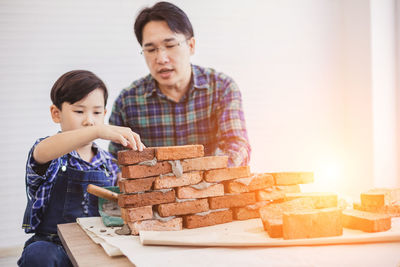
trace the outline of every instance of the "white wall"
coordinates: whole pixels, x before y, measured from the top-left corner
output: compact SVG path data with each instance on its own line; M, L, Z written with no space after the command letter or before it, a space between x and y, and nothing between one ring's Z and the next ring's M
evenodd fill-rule
M303 187L307 190L330 190L341 194L354 195L376 184L380 186L399 186L397 152L390 145L398 148L395 125L397 104L390 97L396 84L389 84L382 97L376 81L384 83L395 75L378 74L375 63L379 57L391 73L399 70L388 58L391 54L377 55L377 46L393 48L394 32L394 15L383 22L378 15L394 9L394 1L335 0L231 1L173 1L188 14L194 27L197 46L192 63L216 68L233 77L241 88L250 139L253 149L251 169L256 172L281 171L315 171L315 184ZM25 203L24 182L25 162L28 151L37 138L55 133L59 129L50 120L48 108L50 104L49 94L52 84L64 72L74 69L88 69L99 75L107 84L110 92L108 110L120 90L135 79L147 74L147 69L134 36L132 28L134 18L140 8L156 1L127 1L88 0L54 1L2 0L0 5L0 117L2 124L0 134L0 165L2 169L0 194L2 219L0 223L0 248L22 244L27 237L20 228ZM389 25L390 29L384 34L385 42L375 43L379 30L374 26ZM385 168L386 178L378 183L373 179L380 173L378 168ZM379 155L387 153L390 166L384 165ZM389 115L391 120L378 122L378 114ZM382 113L376 111L382 107L391 107ZM390 144L382 139L390 136ZM371 12L371 6L379 13ZM385 127L378 131L376 126Z

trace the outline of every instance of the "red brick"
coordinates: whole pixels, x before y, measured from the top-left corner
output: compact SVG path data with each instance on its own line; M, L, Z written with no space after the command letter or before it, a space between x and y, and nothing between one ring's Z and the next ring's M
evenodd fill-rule
M314 176L313 172L280 172L276 173L271 173L271 174L274 178L276 186L277 185L288 185L301 184L312 183L314 180Z
M120 208L121 212L121 216L124 221L127 222L131 222L149 219L153 219L153 215L152 206L143 206L145 207L131 208Z
M151 189L153 188L153 184L156 178L154 177L148 177L150 178L134 179L121 179L118 184L121 192L124 193L133 193L152 190Z
M185 145L181 146L158 147L157 146L155 154L158 161L173 160L185 159L192 158L203 157L204 155L204 149L203 145Z
M155 176L162 174L170 173L172 170L171 164L167 163L169 162L163 161L165 162L157 162L156 165L152 166L142 165L136 165L122 166L121 170L123 179L124 178L141 178Z
M225 210L221 211L210 211L210 213L203 215L199 214L189 215L183 216L183 224L185 228L189 228L189 229L202 227L209 226L226 223L234 221L233 220L232 211L230 210Z
M180 199L204 198L214 196L223 196L224 194L224 186L221 184L214 184L202 189L198 189L191 186L179 187L176 189L177 197Z
M121 165L130 165L149 160L153 160L155 156L155 149L153 148L145 148L142 152L131 150L127 150L119 151L117 154L118 159L118 163Z
M252 204L256 202L254 191L249 193L245 193L233 195L229 195L214 197L209 197L209 205L210 209L232 208L235 207L243 207Z
M228 160L228 156L206 156L208 157L203 157L188 159L181 160L181 164L184 172L192 171L199 170L197 171L206 170L217 169L222 168L226 168L227 166Z
M139 235L139 231L177 231L182 230L182 218L174 218L167 221L156 220L146 220L134 222L128 222L128 225L131 230L131 235Z
M238 178L248 177L251 175L249 166L240 166L238 167L234 167L222 169L219 169L206 171L205 170L203 179L208 182L222 182L220 181L230 180Z
M174 189L171 190L167 192L155 191L143 193L127 194L119 194L118 197L118 205L121 207L140 207L144 206L160 204L165 203L170 203L176 201Z
M242 178L241 178L230 181L225 182L225 192L228 193L241 193L254 191L267 188L271 188L274 184L274 180L271 174L255 174L250 177Z
M189 172L183 173L183 175L179 178L174 175L159 175L161 176L155 178L154 189L161 189L177 187L196 184L200 183L203 177L202 172L198 171L192 171L194 172Z
M259 209L269 204L270 202L265 201L263 202L258 202L254 204L243 207L232 208L234 220L246 220L254 218L258 218L260 217L259 213Z
M160 216L165 217L180 215L191 214L207 211L209 210L208 202L207 199L199 199L197 200L192 200L188 201L171 203L163 204L158 205L158 212Z
M286 193L299 193L300 191L300 186L298 185L290 185L286 186L276 186L269 188L257 191L256 193L256 197L257 201L280 201L284 199Z

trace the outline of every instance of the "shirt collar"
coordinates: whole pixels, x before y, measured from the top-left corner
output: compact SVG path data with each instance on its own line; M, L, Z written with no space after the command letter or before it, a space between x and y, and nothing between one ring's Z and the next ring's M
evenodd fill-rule
M90 163L92 165L96 167L99 165L103 164L106 161L112 160L112 159L111 155L105 152L104 150L100 149L98 145L94 142L92 144L92 148L95 154ZM83 160L80 156L76 151L77 150L74 150L69 153L72 157L73 157L81 161L83 161Z
M191 64L192 74L190 85L190 87L188 91L190 95L194 90L201 89L210 89L210 84L208 81L207 76L198 66ZM148 97L156 93L162 94L161 90L157 87L157 84L155 79L150 74L144 79L146 80L145 84L145 97Z

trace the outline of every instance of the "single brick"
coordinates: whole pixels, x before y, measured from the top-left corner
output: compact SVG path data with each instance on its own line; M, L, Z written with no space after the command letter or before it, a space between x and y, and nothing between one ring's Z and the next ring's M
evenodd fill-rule
M150 178L134 179L123 179L119 180L118 184L121 192L124 193L133 193L152 190L151 189L153 188L153 184L156 179L155 177L148 177Z
M173 218L167 221L157 220L146 220L134 222L128 222L128 225L131 230L131 235L139 235L139 231L177 231L182 230L182 218Z
M163 204L158 205L157 209L160 216L165 217L180 215L192 214L207 211L209 210L209 207L207 199L199 199L197 200L193 200L189 201L179 202Z
M189 229L202 227L209 226L226 223L234 221L233 220L233 218L232 211L228 209L229 210L217 211L209 211L209 212L205 214L201 214L187 215L183 216L183 224L185 228L189 228Z
M375 188L377 189L372 189L365 192L361 193L360 198L361 196L361 204L364 206L369 206L382 207L386 205L388 206L391 205L398 203L400 204L400 189L395 189Z
M175 193L173 189L171 190L166 192L156 191L147 192L143 193L127 194L119 194L118 197L118 205L121 207L139 207L158 204L175 202Z
M263 223L264 229L268 232L269 236L274 238L277 237L282 237L283 212L287 211L306 210L312 209L314 208L312 200L307 198L300 198L289 201L281 203L273 203L269 205L263 207L259 209L260 217Z
M274 180L271 174L255 174L250 177L245 178L241 178L230 181L225 182L225 192L228 193L241 193L254 191L267 188L271 188L274 184Z
M226 168L227 166L228 160L228 156L206 156L208 157L203 157L188 159L181 160L181 164L183 169L183 172L194 171L209 170L213 169Z
M158 147L157 146L155 153L156 157L158 161L172 160L176 160L192 158L203 157L204 155L204 149L203 145L185 145L181 146Z
M127 150L119 151L117 154L118 159L118 163L121 165L130 165L149 160L152 160L155 156L155 149L153 148L145 148L142 152L138 151L131 150Z
M250 193L246 193L231 195L227 195L215 197L209 197L208 202L209 200L209 205L210 209L220 209L224 208L243 207L252 204L254 204L256 201L254 192L248 192Z
M300 186L298 185L289 185L287 186L273 186L273 187L257 191L256 193L256 197L257 201L279 201L284 200L286 192L287 193L299 193L300 191Z
M203 177L203 179L207 182L219 182L227 180L230 180L238 178L248 177L251 175L249 166L238 166L240 167L235 167L205 171Z
M389 230L391 227L391 216L387 215L368 212L356 210L343 210L343 226L347 228L360 230L366 232L380 232Z
M223 196L224 194L224 188L223 184L213 184L203 189L198 189L192 186L178 187L176 190L177 198L182 199L204 198L215 196Z
M121 170L123 179L124 178L143 178L147 177L156 176L162 174L170 173L172 170L171 164L170 164L166 161L163 162L157 162L154 166L140 165L136 165L122 166Z
M126 222L131 222L149 219L153 219L153 213L152 206L143 206L145 207L131 208L120 208L121 210L121 218Z
M277 185L288 185L301 184L312 183L314 180L314 176L313 172L279 172L275 173L271 173L271 174L274 178L276 186Z
M319 237L325 237L338 236L342 235L343 231L342 218L342 210L338 208L328 208L324 209L313 210L303 211L292 211L283 213L283 238L286 239L314 238Z
M318 209L325 208L337 207L338 205L338 199L337 194L333 193L319 192L303 192L301 193L286 193L285 196L285 201L294 200L292 199L301 198L308 198L312 200L314 204L314 208Z
M362 205L359 203L353 203L353 209L363 211L376 213L390 215L388 216L395 217L400 217L400 203L398 204L389 205L379 206L366 206Z
M177 176L170 174L172 175L166 174L168 175L161 175L155 178L154 189L161 189L177 187L189 185L197 184L201 182L203 176L201 171L192 171L194 172L190 172L182 173L184 174L180 177L175 177Z
M259 209L269 204L271 202L264 201L262 202L257 202L254 204L243 207L232 208L234 220L246 220L254 218L258 218L260 217L259 213Z

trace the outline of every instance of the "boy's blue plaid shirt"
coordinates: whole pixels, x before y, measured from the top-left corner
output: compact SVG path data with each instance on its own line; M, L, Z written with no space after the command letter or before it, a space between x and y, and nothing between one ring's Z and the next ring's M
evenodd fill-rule
M139 134L143 143L148 147L184 145L191 144L204 144L206 155L229 155L229 166L248 165L251 149L249 144L242 105L241 94L235 82L230 78L211 69L192 65L192 77L189 89L182 99L177 103L167 98L156 85L156 81L149 75L136 81L129 87L123 90L115 102L109 122L114 125L130 127L133 131ZM109 151L114 154L124 148L118 144L110 143Z
M29 153L26 168L27 183L29 196L33 201L31 220L31 226L24 226L26 232L32 232L39 224L50 199L51 190L55 182L55 178L61 166L61 162L60 158L55 159L48 164L44 165L38 165L33 157L34 148L45 138L40 138L35 143ZM61 159L65 160L69 166L75 169L84 171L95 170L104 171L104 164L112 180L112 184L116 184L119 169L116 163L114 163L112 155L100 148L93 142L93 148L97 152L90 163L83 160L76 151L74 151L61 157Z

